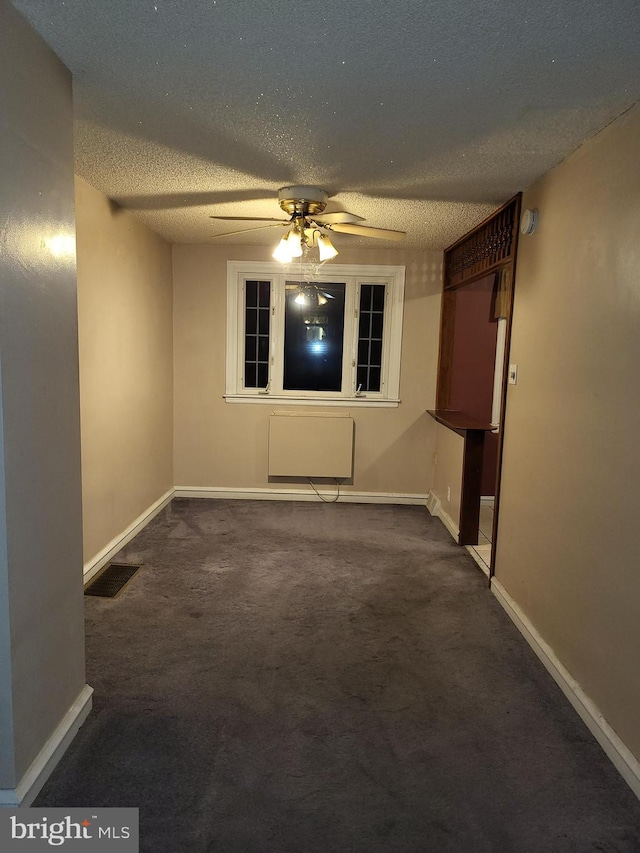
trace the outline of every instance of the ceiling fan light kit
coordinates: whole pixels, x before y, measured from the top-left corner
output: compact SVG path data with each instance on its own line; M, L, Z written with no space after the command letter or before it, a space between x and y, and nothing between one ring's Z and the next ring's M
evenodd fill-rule
M336 256L338 253L337 251L331 242L328 236L320 234L317 239L320 261L324 262Z
M324 214L329 197L328 193L321 188L305 185L294 185L281 188L278 192L278 202L281 209L290 216L289 220L278 220L271 217L256 217L252 220L248 217L234 216L212 216L211 218L229 220L249 220L275 223L245 230L250 231L283 225L288 227L287 233L281 238L272 254L274 259L284 264L290 263L294 258L299 258L310 249L316 247L318 251L320 264L337 256L338 252L325 232L331 231L379 239L400 240L405 236L405 232L371 227L358 224L364 218L342 210ZM228 232L217 236L221 238L243 232Z

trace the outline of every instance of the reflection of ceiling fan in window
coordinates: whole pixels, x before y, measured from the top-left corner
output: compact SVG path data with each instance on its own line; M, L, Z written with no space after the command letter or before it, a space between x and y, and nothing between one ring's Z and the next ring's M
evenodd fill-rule
M305 248L317 247L321 262L329 259L338 254L326 232L330 231L385 240L400 240L405 236L405 232L371 227L359 224L364 218L345 211L323 212L328 202L328 194L322 189L311 186L290 186L281 188L278 192L278 201L281 208L288 216L287 220L268 217L214 216L210 218L223 220L257 222L269 223L216 236L223 237L273 227L286 227L287 231L278 244L273 254L274 259L287 263L303 255Z
M293 300L296 304L301 305L316 304L320 306L327 304L327 301L335 299L335 296L314 282L307 281L293 284L287 283L287 289L296 287L296 294Z

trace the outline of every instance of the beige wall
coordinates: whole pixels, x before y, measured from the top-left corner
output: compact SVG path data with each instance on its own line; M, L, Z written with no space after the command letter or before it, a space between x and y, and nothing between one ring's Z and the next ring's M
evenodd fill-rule
M640 758L640 572L638 568L638 519L640 515L640 476L638 378L640 374L640 168L640 110L636 107L578 150L525 194L524 207L538 207L541 221L535 234L520 240L510 361L519 364L518 385L509 387L505 426L505 441L496 576L628 747Z
M226 260L271 260L268 248L180 245L174 247L175 430L175 485L180 486L243 488L267 488L268 418L272 410L292 408L288 406L225 403ZM406 284L400 397L403 403L394 409L344 407L355 417L356 441L353 486L345 486L345 491L414 494L425 495L431 487L435 424L424 411L434 405L441 282L441 257L439 253L368 250L364 251L340 251L340 263L406 264ZM324 410L314 407L313 414Z
M0 342L1 388L0 543L0 786L10 791L2 799L12 796L15 788L84 689L84 647L76 283L73 244L74 224L71 74L6 0L0 0L0 230Z
M84 533L85 564L173 486L172 457L173 379L171 246L124 210L113 207L105 197L81 179L76 179L77 248Z
M434 476L433 493L440 501L442 511L447 514L455 528L459 530L464 446L464 438L452 430L440 424L436 424L436 462Z

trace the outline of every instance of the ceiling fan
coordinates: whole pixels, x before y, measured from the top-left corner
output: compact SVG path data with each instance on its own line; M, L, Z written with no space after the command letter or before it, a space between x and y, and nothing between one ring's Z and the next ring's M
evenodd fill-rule
M377 228L361 225L363 218L346 211L324 212L329 196L324 190L313 186L295 185L281 188L278 192L278 203L282 210L289 215L287 220L270 217L221 216L212 215L213 219L233 221L266 222L271 224L224 233L215 237L224 237L241 233L275 227L287 227L287 232L280 241L273 254L274 259L288 264L292 259L302 256L305 250L317 246L321 263L339 254L325 232L330 231L387 240L401 240L406 232Z

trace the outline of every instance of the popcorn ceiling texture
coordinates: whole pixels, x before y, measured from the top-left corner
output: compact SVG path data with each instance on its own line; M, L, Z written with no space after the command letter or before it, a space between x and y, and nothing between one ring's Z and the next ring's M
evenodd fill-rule
M276 189L291 182L317 184L333 195L329 209L343 207L366 218L367 225L407 230L407 246L441 250L513 194L526 187L640 98L640 7L636 0L584 0L579 4L542 0L483 0L479 2L430 0L327 0L320 2L281 0L111 0L13 0L74 74L77 173L119 204L135 211L151 228L173 242L206 242L236 225L208 219L209 214L278 216ZM230 243L273 243L277 228L221 239ZM371 245L373 241L336 234L336 245Z

